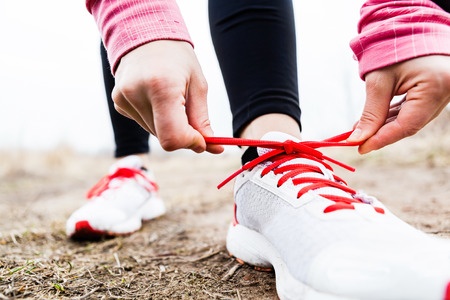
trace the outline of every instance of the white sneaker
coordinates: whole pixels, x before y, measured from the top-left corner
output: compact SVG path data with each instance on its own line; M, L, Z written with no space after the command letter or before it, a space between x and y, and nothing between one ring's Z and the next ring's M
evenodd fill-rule
M147 171L143 170L143 165L141 159L137 156L132 155L124 158L112 165L107 176L103 177L87 194L88 202L72 214L67 221L66 226L66 232L69 237L76 239L96 239L105 236L113 236L126 235L134 232L140 229L142 225L142 221L153 219L164 214L166 210L163 201L158 195L158 188L151 174Z
M397 218L375 198L359 193L348 187L344 181L336 176L330 166L324 161L329 159L313 148L337 144L346 138L329 139L325 142L283 142L296 139L281 133L269 133L262 139L275 142L252 141L251 145L258 146L258 157L231 176L236 176L235 187L235 218L227 233L227 250L239 260L261 268L273 268L276 275L277 293L281 299L385 299L450 300L450 244L448 240L436 238L419 231ZM274 146L277 150L265 148Z

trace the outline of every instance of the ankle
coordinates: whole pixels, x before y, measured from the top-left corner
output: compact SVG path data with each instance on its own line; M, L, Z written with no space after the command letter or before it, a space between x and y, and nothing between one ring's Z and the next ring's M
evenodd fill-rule
M128 156L134 155L139 157L140 158L142 162L142 166L145 168L148 168L150 165L149 153L135 153L137 154L132 154L124 156L118 157L116 157L116 161L117 161L124 158Z
M268 114L258 117L249 123L242 131L239 137L247 139L254 139L259 140L267 133L272 131L276 131L285 133L297 138L301 141L301 134L300 127L296 120L291 117L287 115L283 114L273 113L275 114ZM242 151L245 152L248 147L242 147Z

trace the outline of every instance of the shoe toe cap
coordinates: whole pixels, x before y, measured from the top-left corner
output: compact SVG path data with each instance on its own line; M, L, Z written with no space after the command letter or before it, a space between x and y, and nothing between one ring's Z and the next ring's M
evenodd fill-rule
M447 250L432 248L427 246L412 248L405 245L394 245L390 248L373 245L353 245L348 243L332 246L318 255L311 266L308 281L319 290L345 295L351 295L356 298L369 299L398 299L402 298L413 299L446 299L444 294L448 292L448 285L450 281L450 254Z
M123 211L112 208L107 209L103 208L102 210L90 209L80 209L74 212L66 222L66 232L68 236L72 236L76 232L82 229L86 230L90 229L92 231L115 234L114 233L120 234L128 232L130 230L125 226L120 225L127 222L129 218Z

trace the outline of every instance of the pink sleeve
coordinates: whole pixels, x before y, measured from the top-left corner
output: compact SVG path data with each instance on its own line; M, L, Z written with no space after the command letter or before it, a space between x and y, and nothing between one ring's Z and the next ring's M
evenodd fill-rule
M143 44L157 40L177 40L192 43L191 39L180 11L175 0L86 0L86 5L88 10L93 16L100 30L102 38L108 53L108 58L110 62L112 71L114 73L122 57L132 50Z
M416 57L435 54L450 55L450 15L430 0L400 0L396 1L376 0L368 0L361 9L361 18L358 25L358 36L351 41L350 45L359 63L359 72L362 79L368 72Z

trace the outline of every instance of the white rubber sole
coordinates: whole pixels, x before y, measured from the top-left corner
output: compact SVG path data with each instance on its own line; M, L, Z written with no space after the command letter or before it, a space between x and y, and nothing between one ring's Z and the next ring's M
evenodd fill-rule
M291 274L277 251L266 238L257 232L249 229L244 226L238 224L236 225L230 225L227 236L227 248L231 255L248 264L262 269L273 268L276 276L276 287L278 295L281 300L304 300L337 300L350 299L339 296L321 293L315 290L309 286L295 279Z
M110 235L114 235L115 233L119 235L124 234L129 234L139 230L142 226L142 222L151 220L161 216L166 213L166 209L164 203L160 198L153 197L145 202L142 207L138 209L136 213L129 218L123 222L114 225L108 232Z
M161 216L165 214L166 212L166 208L164 203L162 199L158 197L153 197L143 205L142 209L140 210L141 218L143 221L147 221Z
M105 228L101 228L95 225L95 221L89 221L89 219L75 221L77 222L68 221L68 227L66 230L68 236L75 239L96 239L105 236L117 236L128 235L141 229L143 221L148 221L164 215L166 212L166 208L164 202L159 198L153 197L148 200L132 215L126 219Z

